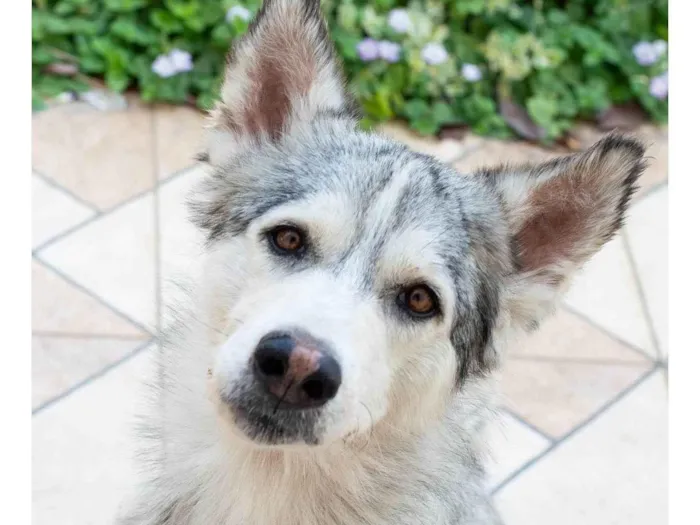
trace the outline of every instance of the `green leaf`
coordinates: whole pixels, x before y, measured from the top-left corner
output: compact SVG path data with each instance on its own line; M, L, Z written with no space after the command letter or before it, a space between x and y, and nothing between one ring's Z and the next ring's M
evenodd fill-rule
M149 19L154 26L161 31L167 34L181 32L183 28L182 23L174 16L169 12L160 8L156 8L149 12Z
M147 0L104 0L106 7L110 10L120 12L129 12L134 11L138 9L147 5Z
M128 42L145 46L158 42L158 36L150 27L138 23L132 19L122 16L113 21L110 27L110 32Z
M526 105L528 113L535 123L544 127L550 126L557 114L557 105L555 101L549 98L539 97L534 97L527 100Z

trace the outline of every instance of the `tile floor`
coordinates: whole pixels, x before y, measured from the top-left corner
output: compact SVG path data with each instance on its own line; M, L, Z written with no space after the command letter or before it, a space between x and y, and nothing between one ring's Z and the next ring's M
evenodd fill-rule
M196 263L198 235L186 220L182 202L191 184L204 174L191 162L200 140L201 115L186 108L148 107L133 101L127 111L101 113L80 102L53 108L33 116L33 423L33 501L35 525L108 524L133 476L130 431L138 404L139 379L148 374L157 331L167 320L167 304L176 290L168 283ZM511 352L504 371L504 409L493 431L494 460L490 466L490 484L506 525L607 524L661 525L666 522L667 450L667 191L667 131L644 127L639 131L652 145L653 161L623 232L596 256L576 281L559 314L545 323L540 332ZM416 149L433 154L466 172L482 162L546 159L553 153L527 145L467 137L462 140L421 140L397 125L386 130ZM590 129L581 140L584 146L591 138Z

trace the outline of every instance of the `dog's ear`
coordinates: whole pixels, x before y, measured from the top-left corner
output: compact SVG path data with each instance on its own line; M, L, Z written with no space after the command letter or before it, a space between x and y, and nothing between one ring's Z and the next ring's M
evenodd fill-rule
M536 166L487 170L477 174L497 192L506 214L512 240L512 247L516 270L507 292L511 314L527 325L534 325L555 305L557 296L564 292L572 275L619 230L638 179L645 167L644 148L638 141L618 135L609 135L582 153L558 159Z
M219 103L212 113L208 156L210 162L217 164L255 143L277 140L297 122L310 120L321 111L343 112L352 110L352 104L344 88L344 83L319 5L319 0L265 0L247 34L235 44L229 57Z

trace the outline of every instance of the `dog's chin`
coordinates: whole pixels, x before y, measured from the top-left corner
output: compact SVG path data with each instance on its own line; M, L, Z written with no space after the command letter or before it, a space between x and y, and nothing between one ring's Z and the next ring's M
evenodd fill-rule
M266 406L242 400L226 398L222 397L221 402L225 406L225 410L229 416L228 421L233 428L235 435L246 440L253 445L266 448L291 447L314 447L320 445L320 438L316 433L315 417L311 418L306 414L283 411L277 411Z

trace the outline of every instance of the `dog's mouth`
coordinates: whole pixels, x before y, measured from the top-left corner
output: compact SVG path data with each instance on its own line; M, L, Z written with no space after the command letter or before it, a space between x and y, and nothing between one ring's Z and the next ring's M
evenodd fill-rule
M222 401L228 406L234 425L252 441L258 444L270 446L299 444L318 445L319 441L316 430L319 410L286 410L268 406L269 404L266 399L260 399L255 396L228 396L222 395Z

